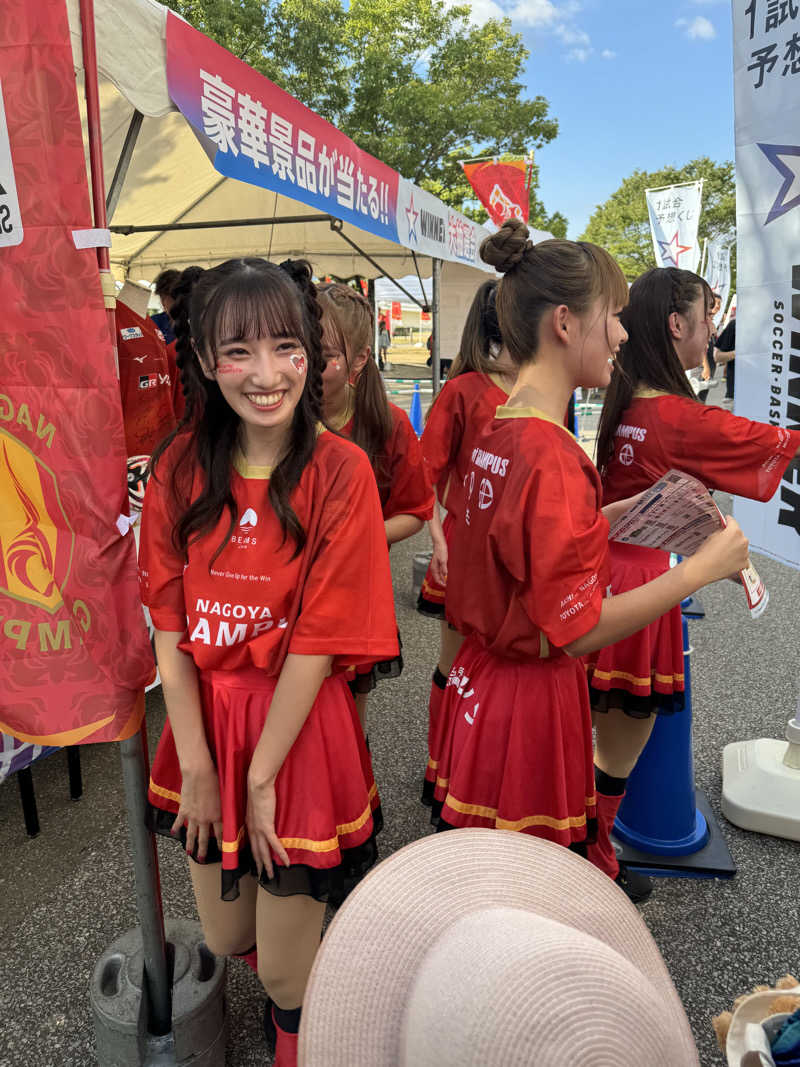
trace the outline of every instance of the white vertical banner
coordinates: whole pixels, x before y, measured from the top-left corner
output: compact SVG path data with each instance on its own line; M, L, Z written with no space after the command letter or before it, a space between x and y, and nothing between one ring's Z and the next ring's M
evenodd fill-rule
M721 299L720 309L715 318L715 326L719 327L725 314L730 292L731 277L730 262L730 243L721 238L715 238L708 242L707 261L704 276L713 292Z
M735 413L778 426L800 429L800 4L758 0L733 0L734 75L737 199L737 281ZM775 495L766 505L737 498L734 512L755 548L787 564L800 568L800 478L793 463L785 474Z
M658 267L677 267L697 272L701 250L698 240L698 226L700 217L703 181L699 181L645 190L645 194L651 230L655 260Z

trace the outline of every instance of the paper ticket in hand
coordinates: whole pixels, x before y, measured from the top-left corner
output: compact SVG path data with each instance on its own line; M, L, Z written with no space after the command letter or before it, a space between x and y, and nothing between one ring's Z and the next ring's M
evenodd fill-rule
M610 530L609 539L640 546L655 548L684 555L692 555L709 536L725 524L722 514L706 488L696 479L677 470L670 470L643 494L634 506L617 520ZM769 593L754 567L750 564L739 576L745 591L751 616L758 619L768 605Z

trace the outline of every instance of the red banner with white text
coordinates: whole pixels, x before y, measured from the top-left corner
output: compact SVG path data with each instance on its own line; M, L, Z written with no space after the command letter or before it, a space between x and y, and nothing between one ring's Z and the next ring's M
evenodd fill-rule
M120 516L127 514L126 458L119 385L102 297L92 227L83 144L65 0L0 0L0 289L4 298L0 321L0 730L32 743L61 745L123 739L138 730L143 712L143 689L155 669L137 590L134 536Z
M514 217L527 223L529 216L529 165L525 159L500 161L488 160L462 163L465 174L473 189L495 224L499 227L508 219Z

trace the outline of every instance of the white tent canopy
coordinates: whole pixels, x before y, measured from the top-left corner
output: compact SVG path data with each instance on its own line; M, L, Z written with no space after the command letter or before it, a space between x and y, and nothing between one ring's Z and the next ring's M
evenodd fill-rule
M238 255L265 255L277 261L292 255L309 257L317 275L376 277L384 273L395 277L416 272L431 274L430 256L417 254L416 266L410 249L345 223L341 232L380 265L373 263L334 232L328 220L310 221L320 212L278 193L221 176L213 167L187 120L177 111L168 94L166 72L166 8L152 0L95 0L95 18L100 86L105 183L109 189L135 111L144 116L111 226L152 226L251 219L304 219L288 223L146 232L112 236L111 263L118 276L151 279L164 267L182 268L194 263L207 266ZM67 0L75 69L82 80L82 51L78 0Z

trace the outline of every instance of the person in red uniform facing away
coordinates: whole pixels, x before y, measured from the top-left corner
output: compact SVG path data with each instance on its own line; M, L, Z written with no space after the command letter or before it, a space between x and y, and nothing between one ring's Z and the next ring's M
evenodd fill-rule
M512 219L482 243L481 257L504 274L498 289L497 306L501 335L520 372L507 402L474 438L462 512L450 545L450 577L446 604L447 616L466 638L451 670L442 709L447 731L438 771L433 814L439 829L477 825L538 835L584 853L597 824L590 707L583 656L640 630L697 588L734 573L746 564L748 543L733 520L675 569L636 589L605 599L609 576L608 523L629 507L629 500L601 511L601 484L595 466L562 422L569 398L576 387L601 388L608 384L613 357L627 335L618 317L627 299L626 279L606 251L590 243L549 240L533 246L524 223Z
M327 283L319 286L319 301L322 309L324 373L324 412L327 425L350 439L363 449L372 465L379 491L388 546L416 534L433 512L433 494L425 476L419 443L406 413L388 400L380 373L372 355L371 347L374 330L372 307L362 294L345 284ZM399 676L402 670L402 655L393 660L357 669L351 684L365 733L368 695L379 679Z
M713 330L713 294L704 280L687 270L655 267L634 281L622 319L629 338L621 349L601 415L597 453L605 503L612 503L646 489L673 467L694 476L707 487L765 501L773 495L786 468L800 446L800 433L734 416L732 412L697 401L685 372L701 365ZM596 731L595 759L599 826L598 843L590 848L590 857L614 878L619 867L609 835L629 777L652 731L656 714L682 711L684 704L683 646L680 608L676 606L642 630L590 656L588 673ZM668 552L611 542L611 587L614 598L669 571Z
M469 469L472 437L477 430L492 417L497 406L504 403L516 379L517 368L503 348L495 304L497 281L492 279L483 283L478 290L467 314L458 352L448 379L429 410L421 443L427 475L438 499L429 526L433 547L432 559L422 583L417 606L422 614L440 619L440 648L437 666L433 674L429 701L428 760L423 787L423 804L432 802L438 764L440 709L447 678L464 637L445 619L445 595L448 572L448 545L452 530L460 515L465 480ZM448 509L443 523L440 518L438 504Z
M117 342L122 410L127 453L129 457L151 455L159 443L175 428L176 422L172 402L172 383L163 335L146 315L146 307L149 291L129 283L121 290L116 307ZM137 305L139 310L129 305L128 300Z
M155 454L143 512L140 555L141 597L150 610L168 718L153 764L148 798L151 829L180 837L188 855L190 873L207 945L217 954L243 954L256 969L272 1000L277 1034L276 1064L295 1064L297 1029L305 984L318 945L326 901L339 901L352 883L374 863L381 817L371 764L344 672L353 664L389 659L398 652L387 544L374 476L363 450L321 426L322 370L320 313L308 263L291 260L279 267L259 259L240 259L193 276L177 287L173 312L187 394L187 426Z

